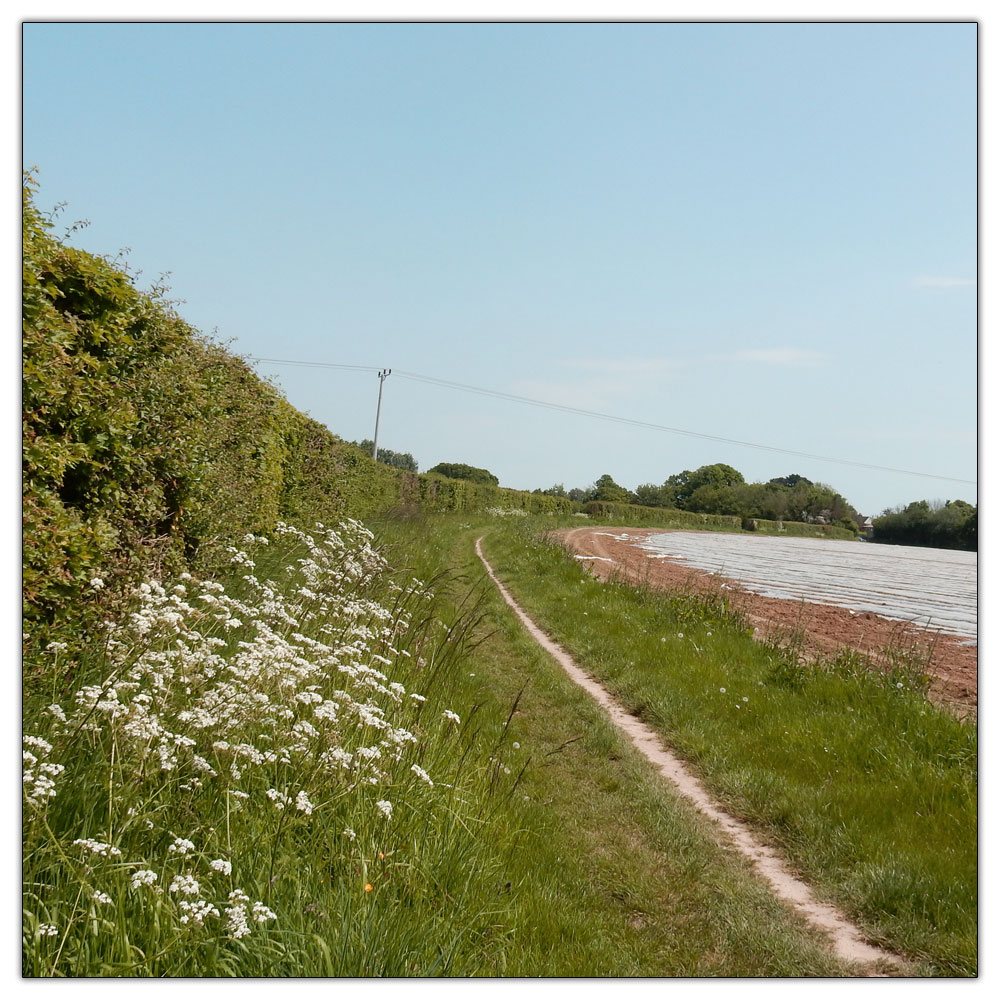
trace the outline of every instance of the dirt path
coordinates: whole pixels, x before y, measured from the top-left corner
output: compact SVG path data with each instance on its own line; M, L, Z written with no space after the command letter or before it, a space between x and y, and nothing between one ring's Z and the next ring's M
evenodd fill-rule
M498 579L481 550L481 536L475 543L476 552L506 603L510 606L532 636L560 665L573 681L589 693L606 711L615 725L626 734L639 751L677 788L678 792L706 816L715 821L736 849L748 859L778 897L787 903L807 921L829 935L833 949L841 959L861 966L864 975L879 975L886 971L905 972L905 962L898 956L868 944L860 931L832 906L816 899L809 886L794 875L777 853L756 838L748 827L722 809L680 759L670 752L653 730L622 708L603 687L586 674L563 649L546 636L516 603Z
M923 629L867 612L854 613L843 607L760 596L744 589L737 581L679 564L665 558L652 559L636 545L648 536L666 533L666 529L604 528L585 527L552 533L552 537L586 560L593 574L603 580L617 575L631 582L669 589L691 589L714 593L724 588L731 603L748 615L760 638L784 641L794 634L802 637L804 653L814 656L834 653L846 646L864 653L879 662L888 646L910 650L925 661L932 680L929 695L936 703L950 708L960 715L975 718L977 711L978 671L978 648L960 645L961 639Z

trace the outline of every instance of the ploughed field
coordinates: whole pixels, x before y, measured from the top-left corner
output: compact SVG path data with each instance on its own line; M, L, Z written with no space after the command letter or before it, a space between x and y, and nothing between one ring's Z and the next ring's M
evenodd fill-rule
M769 597L817 602L875 614L957 636L973 638L977 633L977 554L973 552L828 540L673 531L646 536L639 545L653 558L663 558L738 581L746 590Z

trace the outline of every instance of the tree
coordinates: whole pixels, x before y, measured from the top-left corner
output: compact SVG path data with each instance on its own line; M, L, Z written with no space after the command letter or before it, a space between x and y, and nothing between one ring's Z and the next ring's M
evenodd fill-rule
M745 482L743 475L736 469L724 463L702 466L693 472L688 470L668 478L664 484L664 490L674 505L681 509L688 509L687 505L693 493L703 486L730 487L740 485Z
M901 506L884 510L881 515L873 520L873 541L882 543L973 550L977 547L978 512L976 507L964 501L950 501L944 504L932 504L924 499Z
M774 478L768 481L768 485L783 486L790 488L794 487L800 483L807 485L812 485L811 481L797 474L791 474L784 477Z
M485 469L470 466L464 463L440 463L427 471L454 479L499 486L498 478Z
M671 498L667 490L662 486L657 486L653 484L641 484L636 487L635 493L636 503L644 506L655 507L668 507L672 506Z
M723 484L706 483L693 491L687 501L686 509L693 512L716 514L750 514L744 511L736 487Z
M595 492L592 500L626 503L630 502L630 494L628 490L617 484L609 474L604 474L595 482Z
M378 448L377 460L394 468L412 472L418 472L418 465L411 453L399 453L388 449ZM373 441L367 439L356 443L358 447L367 454L371 455L373 447Z

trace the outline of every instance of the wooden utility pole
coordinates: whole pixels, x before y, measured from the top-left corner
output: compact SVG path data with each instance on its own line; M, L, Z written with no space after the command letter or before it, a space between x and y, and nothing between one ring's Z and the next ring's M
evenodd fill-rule
M378 372L378 376L380 381L376 416L372 454L372 458L377 460L377 451L380 413L384 380L391 374L391 369L383 369Z

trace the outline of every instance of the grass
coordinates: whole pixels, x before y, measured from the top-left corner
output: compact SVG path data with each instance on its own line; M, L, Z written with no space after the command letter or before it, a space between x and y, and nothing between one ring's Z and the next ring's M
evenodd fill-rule
M509 726L512 769L528 760L517 790L527 796L523 840L507 871L517 892L516 927L504 974L539 976L825 976L846 974L846 967L831 957L817 936L771 896L739 859L719 847L710 824L676 796L601 711L525 633L484 576L471 546L478 530L458 518L437 518L408 525L382 524L384 540L416 535L425 541L418 559L455 566L470 583L481 581L488 621L497 633L476 649L474 686L483 704L517 704Z
M514 780L499 771L477 738L472 707L454 685L475 616L439 603L421 582L394 579L356 526L314 537L297 532L234 554L234 572L223 584L189 579L172 587L147 586L131 617L111 628L108 639L80 662L59 665L60 650L47 650L49 674L73 677L50 708L35 699L25 705L24 912L23 971L30 976L152 976L439 975L489 964L496 947L490 894L466 891L471 877L494 886L502 858L493 845L507 843L519 824L517 809L499 807L511 796Z
M31 976L830 976L849 971L729 853L719 847L705 821L676 798L595 707L523 633L483 578L470 546L474 533L454 517L423 522L387 522L378 529L392 568L381 563L356 527L331 537L293 532L234 551L233 573L217 581L170 581L137 597L133 611L79 657L30 645L26 668L37 676L24 707L25 747L23 972Z
M827 663L808 666L793 651L754 642L746 623L721 601L688 594L669 595L620 583L599 583L562 550L541 539L538 522L496 525L486 536L483 546L501 577L529 613L589 671L693 765L728 808L749 820L786 854L805 877L856 918L876 942L906 953L936 975L975 976L977 964L977 730L928 703L918 667L901 656L889 672L873 670L861 657L846 652Z

